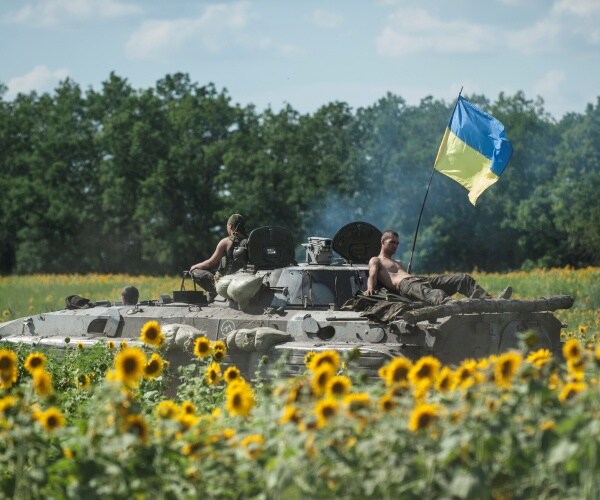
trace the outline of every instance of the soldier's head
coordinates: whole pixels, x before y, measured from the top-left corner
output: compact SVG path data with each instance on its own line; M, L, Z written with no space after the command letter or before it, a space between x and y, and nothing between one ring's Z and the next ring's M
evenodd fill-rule
M399 235L396 231L389 229L383 232L381 239L382 245L386 239L387 240L395 238L399 240Z
M235 234L237 233L242 234L246 234L245 223L245 219L242 214L235 213L237 214L232 214L229 218L227 222L227 228L229 234Z
M398 247L399 243L399 235L396 231L392 230L387 230L382 234L381 241L382 249L386 255L393 255L396 251Z
M138 289L134 286L126 286L121 290L121 294L122 300L123 305L137 305L139 297L139 293Z

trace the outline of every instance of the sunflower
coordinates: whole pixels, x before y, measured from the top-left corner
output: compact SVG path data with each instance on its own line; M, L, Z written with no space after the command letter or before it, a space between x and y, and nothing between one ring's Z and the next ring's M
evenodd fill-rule
M564 402L571 399L580 393L587 389L587 384L578 381L576 382L570 382L566 384L561 391L558 397L561 402Z
M162 359L158 353L153 353L144 368L144 377L148 379L152 379L157 377L161 375L163 371L164 367L164 363Z
M196 413L196 407L192 401L184 401L181 405L181 409L184 414L193 415Z
M115 367L117 379L128 385L137 385L139 379L143 376L145 367L147 363L146 357L144 353L140 348L134 347L126 347L119 352L115 358Z
M223 350L217 349L219 350L213 350L212 357L213 360L218 363L219 362L221 362L224 358L226 354L227 353Z
M327 383L325 393L330 397L335 397L339 398L345 396L350 390L352 386L352 382L347 376L341 375L335 375L330 378Z
M300 402L309 399L312 395L311 379L305 376L293 380L291 386L287 395L286 401L288 404Z
M567 361L567 368L568 372L572 375L583 375L585 370L586 362L585 357L580 357L582 358Z
M125 425L125 429L127 432L135 434L144 445L148 441L148 426L145 419L143 415L138 414L136 415L129 415L126 420Z
M57 407L51 407L45 411L40 413L38 417L38 420L42 426L46 431L51 432L60 427L64 426L65 422L65 417Z
M19 401L19 398L15 396L9 395L6 396L0 399L0 415L5 413L5 412L11 408L15 407Z
M203 336L200 336L195 340L193 354L199 358L208 356L211 352L211 347L209 339Z
M163 400L156 406L155 411L156 415L163 419L174 419L180 414L181 410L179 406L171 400Z
M431 356L424 356L418 360L413 367L409 370L408 378L415 387L420 385L425 382L430 386L435 380L439 372L441 364L439 360Z
M233 416L240 416L244 417L248 416L255 405L255 397L253 391L246 382L242 381L230 383L226 390L226 407L229 413Z
M210 385L215 385L219 383L221 379L221 371L220 366L217 362L213 362L206 368L205 375L207 380Z
M108 349L110 350L114 350L115 346L115 342L113 341L109 341L107 344Z
M421 429L424 429L432 425L439 415L439 406L432 404L419 404L412 412L409 421L408 427L410 431L415 432Z
M240 443L243 450L247 457L252 460L256 459L260 454L262 450L264 444L264 440L263 436L258 434L246 436Z
M331 350L327 350L315 354L310 360L309 369L314 372L323 365L329 365L333 372L337 371L340 365L340 354L336 351Z
M324 425L338 413L339 408L339 404L336 399L330 398L325 398L318 401L315 407L314 412L317 418L318 427L322 427Z
M307 368L310 368L311 361L314 356L316 353L313 351L308 351L304 357L304 363Z
M388 391L391 396L396 397L401 397L408 393L409 385L407 381L403 381L394 384L388 387Z
M546 349L540 349L536 351L531 353L530 353L526 359L527 362L539 369L540 368L548 363L552 360L552 354L550 350Z
M468 359L463 361L459 367L455 370L454 376L456 385L462 389L466 389L477 383L481 381L483 377L481 375L477 370L477 362L472 359Z
M436 378L435 383L435 388L440 392L449 392L453 390L456 386L456 378L452 370L448 367L444 366Z
M164 335L161 328L160 324L156 321L147 321L143 326L141 330L140 340L145 344L155 347L160 347L164 341Z
M396 403L393 394L387 392L379 398L378 404L380 411L385 413L389 413L393 411L396 407Z
M288 404L284 406L282 414L279 420L279 425L283 425L290 422L297 424L301 421L301 412L296 406Z
M242 378L240 370L238 368L234 366L229 366L225 371L223 377L225 381L229 384Z
M383 371L385 376L386 385L391 386L400 383L408 383L408 375L412 367L411 361L405 358L397 357L392 360Z
M577 361L581 358L583 354L583 350L578 340L574 338L567 341L563 346L562 352L564 356L567 361Z
M89 387L91 383L91 380L89 376L85 374L80 374L75 378L76 384L79 389L85 389Z
M223 351L225 354L227 350L226 345L222 340L218 340L214 342L212 346L213 351Z
M498 387L507 388L511 388L511 382L519 367L522 361L522 356L516 352L507 352L499 356L494 367L494 378L495 382Z
M193 414L180 413L175 419L179 425L181 431L187 431L199 422L200 418Z
M364 392L362 393L355 393L346 395L343 400L343 403L345 406L349 415L354 416L358 416L363 413L370 408L371 404L371 400L369 394Z
M77 347L79 350L83 350L85 346L84 346L83 342L78 342L77 345Z
M0 372L0 388L7 389L8 389L17 381L18 373L16 369L14 371L6 373Z
M4 378L8 378L8 374L11 374L16 371L17 365L17 355L13 351L5 349L0 349L0 374Z
M561 382L561 380L557 372L551 372L548 378L548 388L551 390L555 390L560 386Z
M329 381L334 375L333 366L325 362L323 365L317 368L313 371L313 375L311 379L311 387L314 394L319 396L325 393Z
M34 370L41 368L42 370L45 366L46 360L45 354L38 352L33 352L28 355L24 363L24 367L31 375Z
M41 396L45 396L49 395L53 393L52 378L48 372L44 370L36 370L33 374L33 386L34 390L37 394Z

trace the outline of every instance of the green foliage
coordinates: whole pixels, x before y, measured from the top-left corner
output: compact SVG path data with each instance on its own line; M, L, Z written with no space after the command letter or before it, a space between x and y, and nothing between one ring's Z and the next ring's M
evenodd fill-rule
M233 211L246 214L249 229L265 225L289 227L299 244L308 236L332 236L343 224L364 219L382 229L393 227L402 235L401 255L408 260L416 225L436 154L452 105L426 96L417 106L408 105L402 97L388 93L373 105L353 111L345 102L327 103L313 113L302 115L290 106L258 113L253 106L243 108L233 103L226 90L217 90L213 84L200 86L181 73L165 76L152 88L134 90L127 80L111 73L100 89L83 92L71 79L64 80L52 94L21 94L12 101L4 101L3 85L0 91L0 273L126 272L133 274L175 274L210 255L217 241L224 236L224 223ZM501 271L522 268L598 265L600 256L600 211L594 189L600 180L598 151L600 102L589 105L584 115L568 114L558 123L545 112L542 99L528 100L521 91L510 97L502 93L494 103L484 96L470 95L471 100L501 119L515 150L510 166L496 185L485 192L476 208L471 206L462 187L441 175L434 175L421 223L413 269L421 274L447 269Z

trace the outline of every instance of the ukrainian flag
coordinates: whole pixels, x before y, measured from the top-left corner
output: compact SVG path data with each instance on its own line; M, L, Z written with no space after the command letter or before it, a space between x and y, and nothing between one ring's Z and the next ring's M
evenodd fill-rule
M468 198L473 205L484 190L496 182L504 171L512 154L512 146L505 136L505 129L501 122L469 102L460 95L443 138L433 168L458 182L469 191Z

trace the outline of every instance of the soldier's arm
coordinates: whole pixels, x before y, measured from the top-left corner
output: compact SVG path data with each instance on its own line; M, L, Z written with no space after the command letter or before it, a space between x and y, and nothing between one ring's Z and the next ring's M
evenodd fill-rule
M367 282L367 290L365 291L365 295L370 295L374 294L377 286L380 262L378 257L372 257L369 262L369 266L368 268L369 272Z
M218 244L212 256L208 259L194 265L190 267L190 272L196 269L201 269L210 270L216 268L225 254L229 245L231 240L226 237L221 240Z

